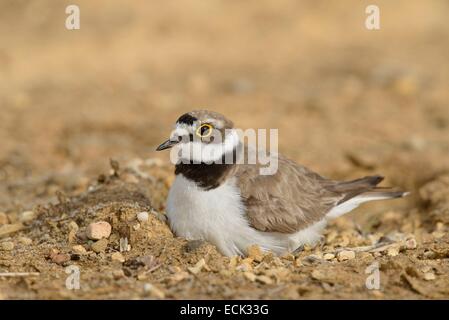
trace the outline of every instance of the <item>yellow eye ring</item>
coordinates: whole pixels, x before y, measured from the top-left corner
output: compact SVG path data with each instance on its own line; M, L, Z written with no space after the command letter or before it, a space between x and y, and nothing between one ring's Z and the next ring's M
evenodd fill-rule
M203 124L197 128L196 131L196 135L201 138L205 138L209 137L212 133L213 126L209 124ZM204 129L205 131L203 131ZM203 133L205 132L205 134Z

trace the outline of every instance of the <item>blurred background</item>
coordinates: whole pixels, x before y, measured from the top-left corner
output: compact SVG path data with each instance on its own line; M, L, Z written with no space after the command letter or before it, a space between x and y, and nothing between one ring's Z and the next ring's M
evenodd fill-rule
M406 186L408 175L444 170L449 164L449 66L449 26L447 1L375 1L380 9L380 30L370 31L365 28L366 8L373 1L302 1L284 0L238 1L234 0L182 1L48 1L2 0L0 6L0 182L15 183L21 179L78 172L87 176L108 170L110 157L123 162L130 159L158 157L168 162L168 153L155 153L154 148L168 136L175 119L191 109L206 108L223 113L242 128L279 128L280 152L322 173L336 178L359 175L357 170L391 172L394 182ZM81 12L81 29L69 31L65 27L65 7L77 3Z

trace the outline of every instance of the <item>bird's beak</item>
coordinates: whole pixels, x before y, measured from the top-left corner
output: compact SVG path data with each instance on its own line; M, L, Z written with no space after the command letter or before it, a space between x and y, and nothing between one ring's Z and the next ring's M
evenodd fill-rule
M159 151L171 148L172 147L178 143L180 142L178 141L168 139L157 147L156 151Z

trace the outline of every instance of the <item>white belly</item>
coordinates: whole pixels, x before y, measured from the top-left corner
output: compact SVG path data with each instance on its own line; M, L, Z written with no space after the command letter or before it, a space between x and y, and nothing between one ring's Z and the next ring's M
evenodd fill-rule
M320 238L320 233L325 224L324 220L295 234L286 234L266 232L262 232L250 227L245 214L245 208L241 200L240 193L232 179L217 188L207 191L198 188L194 182L187 179L181 175L177 175L168 195L167 206L167 214L170 225L175 234L190 240L205 240L211 242L224 254L228 256L237 255L244 255L249 245L258 244L263 250L272 251L279 254L294 250L302 244L314 242Z

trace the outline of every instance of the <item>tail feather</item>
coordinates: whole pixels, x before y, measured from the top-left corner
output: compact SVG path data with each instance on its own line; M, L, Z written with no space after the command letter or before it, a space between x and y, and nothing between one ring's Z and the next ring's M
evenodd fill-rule
M339 204L346 202L346 201L359 195L372 190L376 188L376 187L385 177L377 175L375 176L369 176L350 181L345 181L341 182L341 181L334 182L326 187L327 189L339 194L343 195L343 196L338 203Z
M375 175L377 176L369 176L350 181L342 181L344 182L335 181L326 186L327 189L342 196L335 206L327 215L328 218L335 218L352 210L361 204L368 201L398 198L408 195L408 192L399 191L386 187L380 187L376 186L384 179L382 176Z
M408 195L409 193L410 192L398 191L385 191L386 188L376 188L372 191L369 191L359 195L358 197L365 200L366 201L388 199L400 198Z
M372 188L376 186L382 181L384 180L384 177L379 175L375 175L377 176L368 176L361 178L349 181L345 181L339 182L333 185L333 189L337 190L341 192L348 191L352 191L355 189L363 189Z

